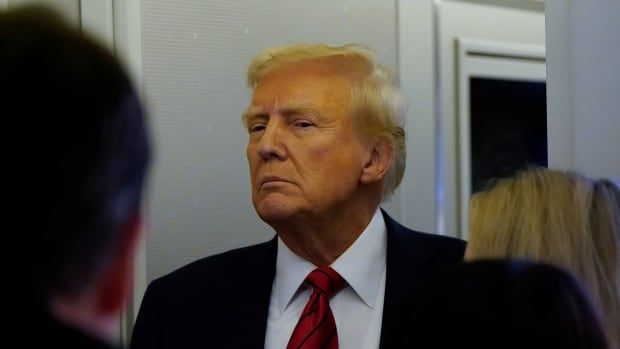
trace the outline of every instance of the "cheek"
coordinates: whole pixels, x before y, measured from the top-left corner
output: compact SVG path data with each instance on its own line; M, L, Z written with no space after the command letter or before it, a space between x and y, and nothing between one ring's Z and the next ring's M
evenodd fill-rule
M315 177L323 178L321 177L337 176L339 167L342 162L342 157L341 150L333 146L325 146L320 148L316 147L311 150L307 150L305 158L306 170Z
M251 163L256 160L256 159L258 156L256 145L254 145L251 143L249 143L246 147L246 156L249 162Z
M360 156L343 147L335 147L318 153L317 152L316 163L314 169L320 170L322 177L326 177L331 182L339 183L343 184L347 183L354 182L358 179L361 172L361 167L356 159Z
M260 163L258 158L254 151L252 151L249 147L246 153L246 154L246 155L249 167L250 174L252 183L256 175L259 163Z

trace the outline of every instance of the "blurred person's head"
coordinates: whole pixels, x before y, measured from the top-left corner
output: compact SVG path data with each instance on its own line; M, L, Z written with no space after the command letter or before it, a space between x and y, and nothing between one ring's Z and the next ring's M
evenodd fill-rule
M429 347L442 349L460 347L466 348L545 349L552 348L575 349L606 349L607 345L600 321L578 281L564 270L548 265L518 261L496 260L485 260L461 264L438 271L429 278L412 297L410 306L404 307L399 326L409 329L403 343L402 348Z
M608 179L595 181L575 173L542 169L533 169L521 173L511 178L500 180L486 190L475 194L470 201L470 237L465 257L468 261L483 258L523 258L550 263L573 272L584 284L598 310L602 312L605 326L612 346L620 345L620 189Z
M104 337L122 306L132 280L133 255L140 227L140 206L143 184L150 155L150 146L143 111L136 93L123 69L110 53L68 25L47 9L33 7L0 13L0 51L2 114L6 133L11 133L14 141L9 151L11 160L7 165L11 177L9 185L16 195L10 195L10 213L5 224L11 227L8 249L21 257L15 269L14 297L34 297L17 302L43 304L53 316Z

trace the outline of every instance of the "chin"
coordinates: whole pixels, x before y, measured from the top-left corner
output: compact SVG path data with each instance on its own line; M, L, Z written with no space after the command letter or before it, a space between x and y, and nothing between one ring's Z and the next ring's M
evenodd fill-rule
M293 217L298 211L288 203L281 200L271 200L265 199L255 204L255 208L260 218L268 224L272 225L274 223L285 221Z

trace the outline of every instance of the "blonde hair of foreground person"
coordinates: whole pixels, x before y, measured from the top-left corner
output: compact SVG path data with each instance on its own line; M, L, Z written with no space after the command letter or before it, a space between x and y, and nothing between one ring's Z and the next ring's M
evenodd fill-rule
M406 160L406 150L404 124L406 109L406 103L399 89L397 76L388 68L380 64L376 59L374 52L369 48L360 44L349 44L341 46L330 46L322 44L295 44L266 49L257 55L250 64L247 74L247 83L250 88L255 89L263 77L282 66L309 60L325 60L326 64L331 64L336 72L350 78L351 84L351 115L355 116L356 125L363 134L384 138L391 144L394 154L394 160L386 176L383 189L383 198L389 197L399 185L404 175ZM358 71L361 66L362 76L351 74ZM342 58L328 61L329 58Z
M620 188L609 180L604 179L596 181L574 173L543 169L534 169L520 173L515 177L501 180L487 190L475 194L470 201L470 237L465 256L466 260L489 258L524 258L551 263L571 271L582 281L601 315L612 348L620 348Z

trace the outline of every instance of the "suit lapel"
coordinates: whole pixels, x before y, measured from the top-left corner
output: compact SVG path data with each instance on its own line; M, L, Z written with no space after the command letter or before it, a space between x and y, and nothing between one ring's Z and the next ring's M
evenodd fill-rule
M428 268L428 262L432 257L434 251L432 247L422 245L417 237L417 233L403 227L382 211L386 225L388 238L387 243L386 279L380 348L393 348L395 339L400 334L396 333L396 323L402 303L406 301Z

